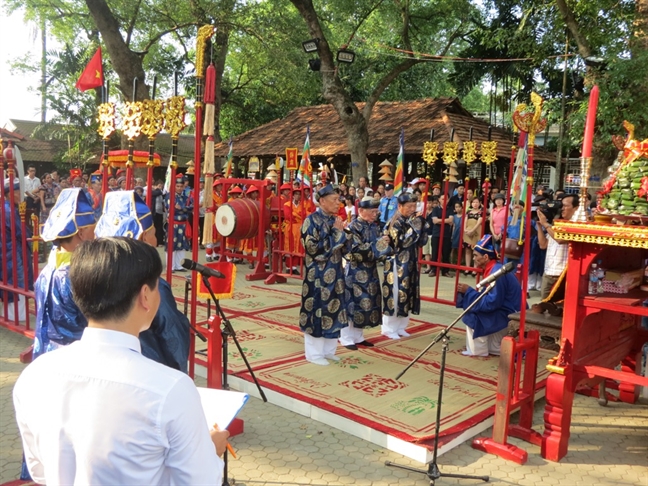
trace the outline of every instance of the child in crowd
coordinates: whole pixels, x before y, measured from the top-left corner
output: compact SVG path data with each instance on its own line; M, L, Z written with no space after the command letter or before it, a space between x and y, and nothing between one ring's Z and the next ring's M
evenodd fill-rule
M451 261L456 262L460 265L459 258L459 253L461 230L462 226L463 212L463 205L459 202L454 203L454 214L452 215L453 221L452 244L452 254Z
M478 197L473 197L470 201L470 208L466 215L464 226L463 242L465 250L465 265L468 267L472 267L473 255L473 246L481 239L482 233L483 213L480 200ZM467 275L470 272L466 271Z

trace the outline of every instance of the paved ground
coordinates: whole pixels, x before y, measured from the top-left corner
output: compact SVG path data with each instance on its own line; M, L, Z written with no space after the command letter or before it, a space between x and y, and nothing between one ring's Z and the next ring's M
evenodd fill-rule
M239 458L230 462L229 478L232 485L296 485L333 486L350 484L367 486L422 485L430 484L425 475L386 467L385 460L420 468L418 463L345 433L252 397L240 415L245 420L245 433L232 439ZM619 485L648 486L648 406L611 403L606 407L600 407L595 399L577 395L573 413L569 455L559 463L545 461L540 455L539 448L514 439L510 442L525 448L529 453L529 461L523 467L475 450L467 443L438 458L443 473L478 475L489 475L493 484L534 486L559 484L563 486L590 485ZM17 356L30 342L24 337L0 328L0 483L15 479L19 470L21 454L20 441L14 419L11 392L16 379L23 367ZM438 323L450 323L457 313L452 307L424 303L422 317ZM534 423L536 430L542 432L544 399L536 404ZM478 481L442 478L436 484L482 484ZM241 274L236 286L247 285ZM295 280L287 286L299 285ZM197 379L198 385L204 385L204 381ZM245 272L240 264L239 272ZM483 435L490 436L490 430Z

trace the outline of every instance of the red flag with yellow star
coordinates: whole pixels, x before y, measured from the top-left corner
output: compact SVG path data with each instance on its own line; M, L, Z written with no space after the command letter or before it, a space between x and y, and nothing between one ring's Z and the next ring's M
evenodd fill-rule
M98 49L86 67L75 85L75 87L81 91L86 91L86 90L103 86L104 82L102 62L102 57L101 48Z

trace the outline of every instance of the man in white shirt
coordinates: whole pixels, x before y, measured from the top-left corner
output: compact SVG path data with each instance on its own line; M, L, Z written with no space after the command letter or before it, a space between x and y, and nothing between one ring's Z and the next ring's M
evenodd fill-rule
M27 170L27 174L24 178L24 183L25 199L27 206L28 213L27 216L27 221L31 221L30 214L34 214L38 215L40 211L40 194L39 190L42 185L41 181L36 175L36 166L30 165Z
M567 241L560 240L556 240L552 224L548 223L546 215L541 211L537 211L538 218L537 225L538 240L540 248L547 250L546 254L544 274L542 278L541 295L542 300L546 299L549 295L553 287L558 280L567 263L569 246ZM574 194L569 194L562 199L561 219L568 220L572 220L579 205L579 196Z
M75 301L89 322L80 341L39 357L23 371L14 388L14 403L27 465L34 481L41 484L145 485L198 484L221 485L223 462L217 455L224 453L228 431L210 431L193 381L187 375L141 356L138 334L148 328L159 306L158 279L163 268L157 250L143 242L129 238L103 238L82 244L71 257L70 278Z

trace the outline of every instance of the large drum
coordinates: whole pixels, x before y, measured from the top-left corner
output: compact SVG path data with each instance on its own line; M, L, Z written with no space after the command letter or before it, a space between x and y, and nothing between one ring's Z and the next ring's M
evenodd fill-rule
M256 236L259 228L260 214L261 208L259 202L251 199L237 199L222 205L216 210L215 221L216 229L222 236L234 239L247 239Z

